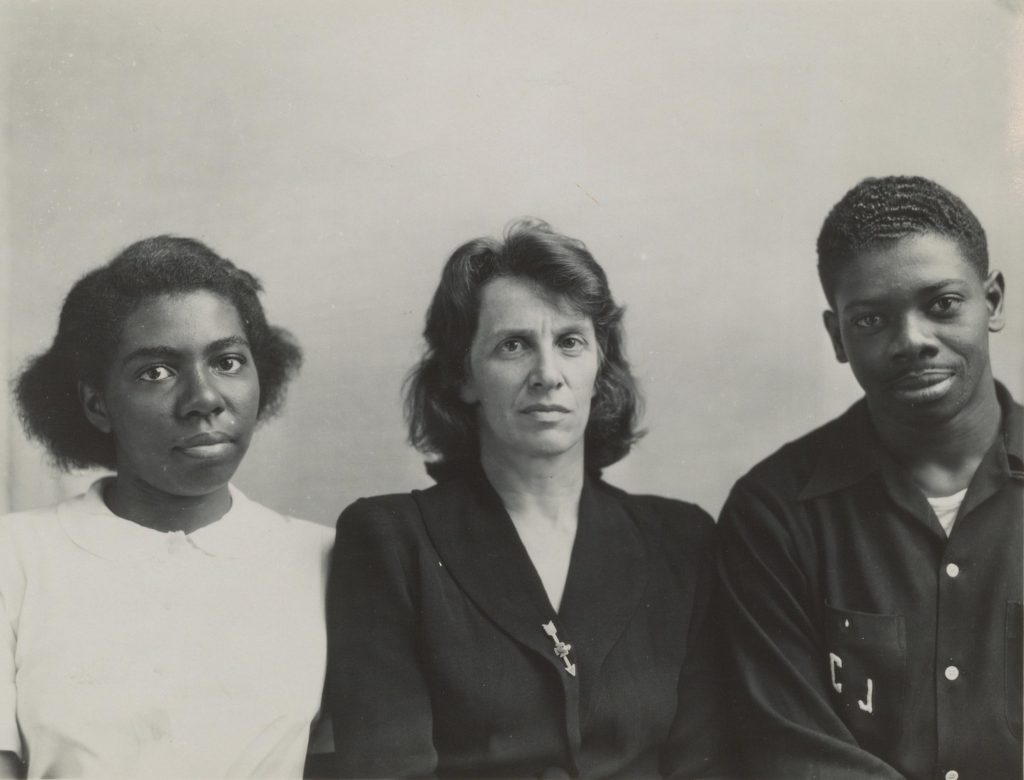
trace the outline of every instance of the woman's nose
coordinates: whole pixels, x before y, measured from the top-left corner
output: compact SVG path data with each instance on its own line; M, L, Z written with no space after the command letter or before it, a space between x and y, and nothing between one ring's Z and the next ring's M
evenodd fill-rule
M552 348L541 348L536 351L536 356L530 379L531 386L540 389L556 388L562 386L563 378L556 354Z
M217 387L215 379L203 369L199 369L190 373L186 376L180 406L182 416L194 415L207 416L219 413L224 409L223 398Z

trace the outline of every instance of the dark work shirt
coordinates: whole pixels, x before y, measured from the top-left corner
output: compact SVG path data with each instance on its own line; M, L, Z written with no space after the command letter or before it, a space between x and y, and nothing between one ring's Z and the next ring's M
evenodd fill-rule
M1022 410L999 385L1003 433L986 454L971 481L948 539L924 495L878 442L863 399L833 422L780 449L737 482L721 514L719 568L737 684L739 736L752 778L943 778L947 780L1019 780L1022 775L1021 677L1022 659Z

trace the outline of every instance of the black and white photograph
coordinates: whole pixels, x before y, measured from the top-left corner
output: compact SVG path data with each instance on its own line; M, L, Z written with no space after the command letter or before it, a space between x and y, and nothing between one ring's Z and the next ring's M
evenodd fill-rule
M0 778L657 778L787 780L1021 780L1024 649L1024 1L1015 0L8 0L0 5L0 373Z

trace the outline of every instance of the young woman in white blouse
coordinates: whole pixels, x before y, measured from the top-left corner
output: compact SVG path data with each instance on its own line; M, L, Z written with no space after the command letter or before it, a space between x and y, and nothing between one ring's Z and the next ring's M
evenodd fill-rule
M248 499L228 483L246 453L256 424L278 410L285 386L301 362L301 352L286 332L267 324L258 296L261 286L254 277L192 239L162 236L138 242L76 283L63 304L56 340L18 378L16 397L26 431L45 446L61 468L104 466L117 473L96 482L87 493L57 506L0 517L0 777L219 777L301 777L321 699L325 664L323 592L331 532L318 525L280 515Z

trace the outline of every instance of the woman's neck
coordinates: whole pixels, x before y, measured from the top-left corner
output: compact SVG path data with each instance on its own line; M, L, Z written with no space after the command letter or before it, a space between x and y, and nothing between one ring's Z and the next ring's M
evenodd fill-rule
M544 518L553 525L570 525L575 528L584 477L584 466L582 457L563 457L548 459L519 459L498 453L488 452L485 447L481 453L481 463L487 478L498 494L510 515Z
M140 481L125 477L117 476L104 492L104 502L115 515L157 531L191 533L220 519L231 508L232 500L228 486L224 485L206 494L195 496L180 496L168 494Z
M559 610L566 585L579 519L579 507L584 477L583 457L520 460L488 454L486 448L482 448L481 461L485 473L501 500L540 580L549 601L555 611Z

